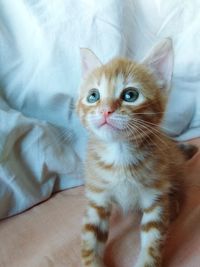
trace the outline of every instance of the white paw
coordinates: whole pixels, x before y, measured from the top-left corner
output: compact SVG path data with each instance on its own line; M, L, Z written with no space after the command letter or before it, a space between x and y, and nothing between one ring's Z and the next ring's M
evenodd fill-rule
M92 262L90 263L92 264L87 265L89 264L85 265L88 267L106 267L102 261L101 259L96 259ZM83 263L83 266L86 266L84 265Z
M133 267L157 267L157 266L151 259L147 259L147 257L144 257L140 256L137 261L135 266Z
M93 263L94 264L90 266L92 267L106 267L102 261L97 261Z

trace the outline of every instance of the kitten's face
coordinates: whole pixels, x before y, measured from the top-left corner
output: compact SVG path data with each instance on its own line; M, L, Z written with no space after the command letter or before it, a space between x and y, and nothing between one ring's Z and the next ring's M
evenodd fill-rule
M88 131L97 137L106 141L124 140L137 139L147 134L160 123L163 115L166 100L163 88L165 87L162 79L156 79L150 70L142 64L138 64L132 61L124 59L115 59L104 65L99 63L97 68L93 68L82 82L79 98L77 105L77 111L82 122Z
M144 67L133 62L123 59L116 59L93 71L83 83L78 104L78 112L82 122L87 129L98 137L105 140L128 139L132 138L133 139L140 135L144 134L147 130L153 126L149 123L159 124L164 110L165 102L160 89L154 78L148 72Z

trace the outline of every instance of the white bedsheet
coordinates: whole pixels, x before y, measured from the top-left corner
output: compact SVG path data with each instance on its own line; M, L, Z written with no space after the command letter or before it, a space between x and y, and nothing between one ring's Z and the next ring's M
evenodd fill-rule
M121 55L141 60L149 48L160 39L166 37L171 37L174 43L175 59L173 84L165 120L165 126L172 136L180 140L185 140L200 136L200 25L199 21L200 5L198 0L123 0L104 0L100 1L84 0L0 0L0 86L1 90L0 111L0 218L15 214L49 197L52 192L81 184L82 176L81 161L84 157L85 133L74 114L73 103L76 97L81 76L80 71L80 64L79 47L89 47L105 62L115 56Z

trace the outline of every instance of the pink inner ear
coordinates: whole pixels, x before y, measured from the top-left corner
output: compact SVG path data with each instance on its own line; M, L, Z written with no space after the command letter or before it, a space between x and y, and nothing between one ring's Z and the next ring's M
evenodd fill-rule
M81 54L82 68L82 74L84 79L90 72L96 68L101 66L102 65L100 61L96 55L90 50L86 48L81 48L80 50Z
M165 89L168 90L170 89L171 81L173 66L173 52L172 41L169 39L165 39L162 41L153 48L143 62L148 68L150 68L156 77L163 84Z
M82 68L84 76L87 76L84 74L88 74L89 72L89 67L88 66L85 58L83 58L82 63Z
M82 59L82 75L84 79L88 74L89 74L90 70L87 59L84 54L81 53Z
M157 79L158 79L165 84L165 87L167 84L167 87L170 85L171 81L172 72L173 66L173 60L171 60L170 55L164 55L162 56L154 62L152 62L149 66L150 68L154 73ZM170 89L168 88L166 88L166 89Z

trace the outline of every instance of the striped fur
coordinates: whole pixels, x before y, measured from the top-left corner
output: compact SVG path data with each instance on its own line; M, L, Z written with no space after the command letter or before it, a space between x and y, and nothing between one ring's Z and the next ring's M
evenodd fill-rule
M89 139L85 171L86 177L86 193L88 200L88 205L86 209L82 231L82 258L83 266L94 267L104 267L102 259L104 247L108 237L109 219L113 202L117 203L125 212L131 209L141 209L143 216L141 223L141 250L136 267L159 267L162 263L162 249L171 216L172 207L176 205L178 180L183 174L184 158L181 152L174 142L169 139L161 130L159 126L162 120L166 102L166 96L150 71L144 66L125 59L115 59L105 65L97 68L83 81L77 106L77 111L84 126L88 129ZM120 97L123 89L131 86L136 87L141 95L140 99L134 103L126 103ZM91 88L98 88L101 98L96 103L88 104L86 98ZM107 119L111 125L100 126L104 112L108 109L112 111Z

